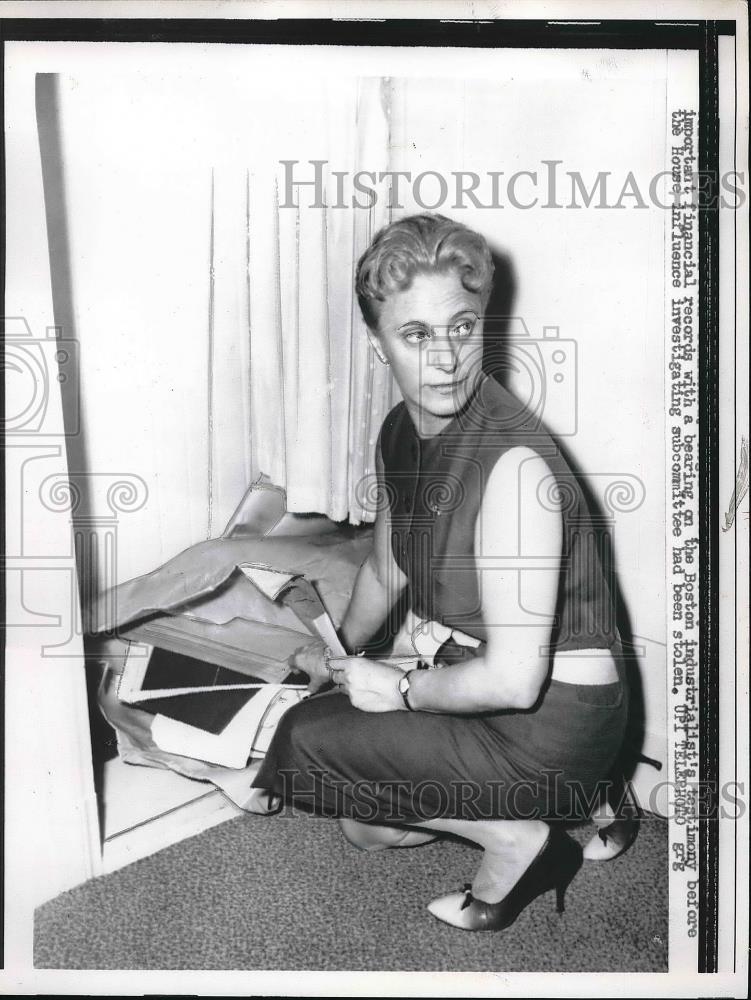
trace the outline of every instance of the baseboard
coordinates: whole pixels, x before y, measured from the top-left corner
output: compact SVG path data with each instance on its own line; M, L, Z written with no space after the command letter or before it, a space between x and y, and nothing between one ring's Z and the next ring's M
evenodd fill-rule
M117 759L106 763L104 779L104 839L102 847L101 874L109 873L244 813L222 793L208 782L200 782L160 769L128 765Z

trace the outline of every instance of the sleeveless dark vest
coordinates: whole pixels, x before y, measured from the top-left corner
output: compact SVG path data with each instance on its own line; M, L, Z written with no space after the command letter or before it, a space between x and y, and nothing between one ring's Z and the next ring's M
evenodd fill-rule
M513 446L527 446L543 457L553 474L540 489L540 503L560 504L563 520L562 558L555 618L550 641L551 651L611 647L618 637L608 576L612 564L608 521L593 517L580 484L552 438L535 415L525 411L520 402L491 377L484 376L470 402L438 436L420 440L404 403L399 404L387 415L378 438L385 474L385 494L390 511L393 555L409 582L411 606L417 616L459 629L484 642L487 630L482 617L478 575L474 561L474 533L485 484L498 459Z

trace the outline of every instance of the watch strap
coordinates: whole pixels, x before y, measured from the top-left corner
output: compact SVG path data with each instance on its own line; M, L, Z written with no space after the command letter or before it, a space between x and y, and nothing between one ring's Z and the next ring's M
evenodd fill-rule
M398 688L404 703L408 711L412 712L414 710L409 702L410 677L412 670L405 673L399 681Z

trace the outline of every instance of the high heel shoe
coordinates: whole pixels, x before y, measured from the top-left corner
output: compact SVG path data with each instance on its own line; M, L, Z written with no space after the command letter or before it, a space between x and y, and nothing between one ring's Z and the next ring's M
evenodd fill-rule
M464 888L463 892L456 892L433 901L427 908L437 919L466 930L501 930L510 926L530 902L538 896L552 889L556 889L556 908L558 913L563 913L565 891L582 865L582 851L580 846L564 833L553 827L543 847L504 899L496 903L487 903L474 897L468 884Z
M608 825L600 828L585 846L583 852L584 860L603 861L609 861L619 857L631 847L637 837L639 828L639 822L637 818L626 818L622 819L615 819Z
M237 802L244 811L258 815L275 815L281 811L283 804L282 796L274 795L269 789L252 787L248 791L245 797L241 802Z

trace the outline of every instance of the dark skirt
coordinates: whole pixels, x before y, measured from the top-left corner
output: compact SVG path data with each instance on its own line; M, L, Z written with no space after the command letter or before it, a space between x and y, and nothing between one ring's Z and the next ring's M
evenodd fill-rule
M578 685L551 680L534 709L469 715L397 712L369 713L354 708L345 695L335 690L309 698L290 709L282 718L253 786L267 789L297 807L328 816L385 824L416 823L441 817L464 819L582 819L590 815L595 803L605 795L610 772L619 754L625 730L628 698L623 668L618 656L620 681L603 685Z

